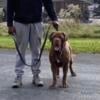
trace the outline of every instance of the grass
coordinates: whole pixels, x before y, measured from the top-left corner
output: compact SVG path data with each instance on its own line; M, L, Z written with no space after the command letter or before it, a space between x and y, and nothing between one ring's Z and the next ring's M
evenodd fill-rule
M87 24L73 23L64 23L66 24L61 23L60 25L60 29L59 30L64 32L69 35L70 38L100 38L100 25L95 25ZM52 27L51 32L54 31L55 31Z
M84 52L85 53L100 53L100 39L94 39L84 38L81 38L77 39L71 39L70 41L73 51L73 52L78 53Z
M68 40L70 41L69 42L71 45L72 49L74 53L100 53L100 39L93 38L95 39L91 38L93 39L87 38L72 38ZM49 49L50 48L50 44L49 39L46 44L45 49Z
M100 53L100 39L93 38L95 39L91 38L73 38L69 39L69 41L72 47L74 53L82 53L80 52L89 53ZM0 48L15 48L14 43L12 38L10 37L1 36L0 39ZM50 42L48 39L45 46L46 51L47 50L49 50L50 46Z
M0 36L0 48L14 48L14 43L11 37L7 36L9 37L5 36Z
M62 24L61 23L62 27L60 27L60 30L66 33L69 33L69 41L72 47L74 53L82 53L80 52L89 53L100 53L100 38L99 40L100 36L100 25L92 25L88 24L72 23L65 23L67 24ZM5 26L0 25L0 48L15 48L14 45L13 39L7 34L7 27ZM50 48L50 42L48 39L45 46L46 51L47 50ZM53 32L54 31L55 31L52 27L49 33ZM48 26L46 26L45 28L46 30Z

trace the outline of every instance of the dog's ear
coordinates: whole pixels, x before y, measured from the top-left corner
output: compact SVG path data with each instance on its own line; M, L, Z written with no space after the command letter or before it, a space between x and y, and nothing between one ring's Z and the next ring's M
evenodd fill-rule
M53 38L55 33L53 31L49 36L49 40L52 41L52 37Z
M61 33L61 37L63 41L66 41L67 39L67 35L65 33Z

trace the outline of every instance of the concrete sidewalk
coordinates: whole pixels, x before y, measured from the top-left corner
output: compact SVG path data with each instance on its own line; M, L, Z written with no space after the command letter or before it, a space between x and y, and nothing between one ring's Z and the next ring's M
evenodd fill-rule
M42 71L41 76L44 82L44 87L40 88L39 88L32 86L31 82L32 80L32 74L30 68L26 66L25 69L25 74L23 77L23 87L19 89L12 89L11 87L15 76L14 69L15 59L16 59L14 50L7 50L1 49L0 52L0 100L100 100L100 54L79 54L74 57L74 62L73 66L77 74L77 77L74 78L70 76L70 73L68 73L68 81L70 86L66 89L59 88L51 89L48 88L51 83L52 76L51 73L50 66L48 58L48 52L44 52L44 53L42 56L42 62L41 69ZM27 59L29 59L29 64L30 62L30 55L27 55Z

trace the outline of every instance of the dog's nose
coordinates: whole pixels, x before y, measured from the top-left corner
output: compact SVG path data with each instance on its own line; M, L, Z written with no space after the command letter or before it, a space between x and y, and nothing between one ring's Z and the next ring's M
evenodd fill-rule
M57 44L58 45L60 41L57 37L55 40L55 44Z

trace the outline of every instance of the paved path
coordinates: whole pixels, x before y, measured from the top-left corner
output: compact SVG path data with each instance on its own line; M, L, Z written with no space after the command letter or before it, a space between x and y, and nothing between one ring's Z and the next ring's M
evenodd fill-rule
M68 74L68 81L70 85L69 88L65 89L58 88L54 89L50 89L48 88L51 82L51 76L50 65L48 59L48 53L46 52L43 54L42 59L42 64L41 69L42 71L41 76L44 82L44 87L40 88L35 87L31 85L32 74L31 73L30 68L26 67L25 68L25 74L23 78L23 82L24 84L22 88L18 89L12 89L11 87L13 80L15 76L14 71L15 55L15 51L11 50L10 51L6 50L0 50L0 100L100 100L100 54L79 54L75 56L74 57L74 62L73 66L77 74L77 77L74 78L70 77L70 74ZM30 57L28 54L27 58L30 59Z

